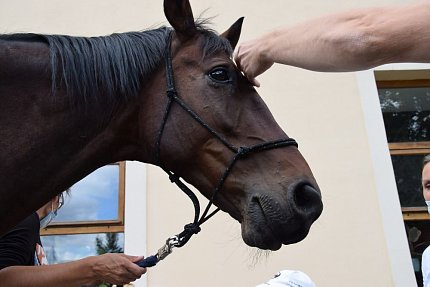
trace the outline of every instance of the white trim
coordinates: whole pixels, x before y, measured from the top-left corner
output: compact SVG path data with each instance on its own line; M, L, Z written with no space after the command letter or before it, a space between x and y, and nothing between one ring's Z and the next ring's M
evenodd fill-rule
M397 188L388 145L386 138L386 134L377 91L375 76L373 70L369 70L356 73L359 91L361 97L365 123L371 156L379 203L384 229L385 238L389 260L391 265L391 269L394 286L402 287L407 286L417 286L412 263L407 239L404 226L400 203L397 192Z
M395 63L393 64L386 64L375 68L374 70L378 71L397 70L430 70L430 64L428 63Z
M146 187L146 164L135 161L126 161L125 182L125 222L124 243L125 253L131 255L147 255L147 246L147 217L146 208L147 204ZM147 276L143 275L142 278L132 283L137 287L147 287Z

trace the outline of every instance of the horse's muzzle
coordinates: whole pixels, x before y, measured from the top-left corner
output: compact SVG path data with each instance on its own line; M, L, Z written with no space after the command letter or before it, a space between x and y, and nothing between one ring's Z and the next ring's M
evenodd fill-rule
M262 249L277 250L284 244L292 244L303 240L307 235L312 224L321 214L323 207L319 190L306 181L300 181L289 186L285 194L270 195L266 193L255 194L251 197L245 217L242 223L242 237L247 244Z

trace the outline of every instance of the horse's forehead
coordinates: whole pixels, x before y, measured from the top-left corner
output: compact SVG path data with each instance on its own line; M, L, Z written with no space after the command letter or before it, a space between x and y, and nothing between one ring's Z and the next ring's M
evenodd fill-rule
M178 53L183 57L191 59L197 61L202 62L205 60L211 60L215 59L228 61L231 57L222 43L221 38L215 39L219 36L212 35L209 39L209 37L205 35L200 35L192 40L180 46Z

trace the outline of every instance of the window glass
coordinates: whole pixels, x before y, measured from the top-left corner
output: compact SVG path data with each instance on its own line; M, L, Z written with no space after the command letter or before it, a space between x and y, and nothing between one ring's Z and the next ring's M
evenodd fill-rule
M101 167L71 187L71 192L63 197L65 201L64 205L59 211L57 216L52 222L93 221L104 220L118 220L118 214L119 182L119 164L113 164Z
M400 88L378 89L380 102L384 120L388 142L413 142L428 141L430 137L430 87L419 87L415 88Z
M417 283L417 286L422 286L421 268L420 264L423 251L428 245L430 241L430 232L427 209L422 195L421 184L421 173L423 156L430 152L430 80L385 81L377 83L381 109L384 121L387 139L389 145L399 198L402 209L406 233L408 240Z
M414 207L425 206L425 202L422 195L421 182L421 173L422 163L424 155L419 154L417 155L391 155L396 181L400 202L402 207Z
M72 261L91 256L98 255L109 252L123 253L124 247L124 233L100 233L98 234L84 234L62 235L58 235L42 236L41 239L49 264L63 263Z

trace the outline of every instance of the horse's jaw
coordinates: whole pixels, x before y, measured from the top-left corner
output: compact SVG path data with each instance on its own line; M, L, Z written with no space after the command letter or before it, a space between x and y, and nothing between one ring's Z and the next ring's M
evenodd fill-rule
M263 193L255 193L250 199L248 203L241 222L242 238L247 245L261 249L274 251L280 249L282 245L292 244L303 240L308 234L312 223L320 216L323 207L319 191L310 185L300 182L290 187L285 197L281 196L277 198L272 196L268 196ZM298 196L299 192L302 195Z

